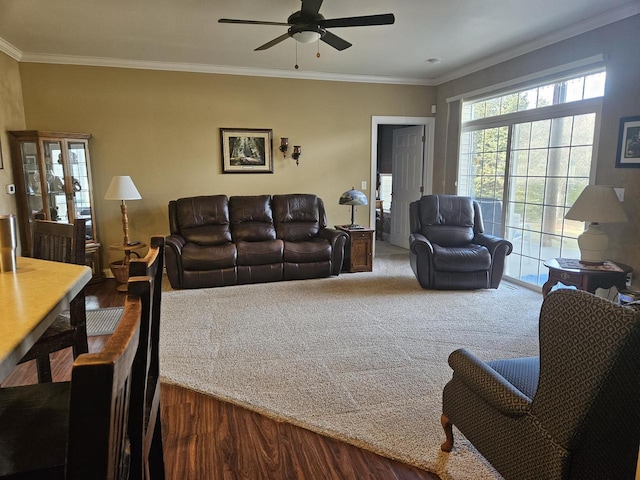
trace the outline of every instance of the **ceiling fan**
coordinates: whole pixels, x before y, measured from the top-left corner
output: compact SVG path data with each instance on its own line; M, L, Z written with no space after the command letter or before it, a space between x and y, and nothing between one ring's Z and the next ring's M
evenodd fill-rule
M301 10L294 13L288 17L287 22L276 22L249 20L227 19L223 18L218 20L219 23L289 26L288 32L255 49L255 51L265 50L274 46L290 37L302 43L309 43L320 40L340 51L349 48L352 44L330 32L325 29L330 28L384 25L389 25L395 22L394 14L386 14L326 19L318 12L324 0L302 0Z

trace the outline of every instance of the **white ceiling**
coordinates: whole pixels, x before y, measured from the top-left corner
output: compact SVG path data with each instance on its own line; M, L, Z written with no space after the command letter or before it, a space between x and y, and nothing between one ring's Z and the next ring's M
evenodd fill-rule
M395 25L329 29L351 43L352 47L340 52L320 41L320 58L316 58L319 43L299 44L290 38L266 51L254 52L255 48L286 32L285 26L218 24L219 17L284 22L291 13L300 9L299 0L0 0L0 49L20 61L99 65L292 77L379 81L434 85L640 12L640 0L325 0L319 12L327 18L394 13ZM295 71L296 45L299 70ZM431 58L441 59L439 63L428 63Z

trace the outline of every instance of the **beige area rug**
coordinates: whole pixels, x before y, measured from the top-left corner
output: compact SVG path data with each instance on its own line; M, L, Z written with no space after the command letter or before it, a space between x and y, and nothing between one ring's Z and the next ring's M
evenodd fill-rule
M500 477L458 432L455 451L448 455L438 449L444 437L440 423L442 388L452 375L446 359L455 348L466 347L483 359L537 355L537 321L542 299L540 294L505 283L498 290L436 292L421 289L411 271L406 254L375 258L374 273L343 274L333 278L184 291L164 291L162 313L161 372L164 379L303 427L437 473L444 480L496 479Z

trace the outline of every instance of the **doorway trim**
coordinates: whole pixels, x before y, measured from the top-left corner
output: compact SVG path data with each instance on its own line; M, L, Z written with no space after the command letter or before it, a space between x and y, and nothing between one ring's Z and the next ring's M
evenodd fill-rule
M375 204L372 199L375 199L376 174L376 170L378 158L378 125L423 125L426 139L426 148L423 149L424 176L423 180L424 194L432 194L433 184L434 142L435 138L434 132L435 128L435 117L416 117L394 116L372 116L371 145L371 173L369 193L370 205L373 203L373 208L370 207L370 224L375 228L375 217L376 213Z

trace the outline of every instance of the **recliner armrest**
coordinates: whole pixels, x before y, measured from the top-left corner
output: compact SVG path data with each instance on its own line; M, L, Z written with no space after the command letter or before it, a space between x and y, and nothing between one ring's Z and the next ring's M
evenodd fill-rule
M344 232L340 230L328 228L321 228L317 236L324 239L328 240L332 249L332 262L331 271L332 275L339 275L342 268L342 264L344 260L344 247L348 239L348 235Z
M433 247L431 243L425 236L418 232L410 233L409 240L410 249L412 253L417 254L418 250L425 249L431 256L433 253Z
M173 234L166 237L166 245L171 247L175 250L176 254L181 254L182 247L186 244L185 238L177 234Z
M450 354L448 362L454 371L454 379L459 379L470 389L477 394L495 408L506 415L514 417L525 415L531 409L532 399L520 391L486 363L464 349L458 349Z
M472 241L473 243L484 246L488 249L492 257L493 257L496 251L501 247L506 247L505 256L509 255L513 249L513 245L507 240L503 238L491 235L483 234L477 234Z
M333 249L335 248L336 242L338 238L345 237L346 240L347 235L345 232L334 229L328 228L321 228L319 231L317 236L320 238L327 239L330 243Z

